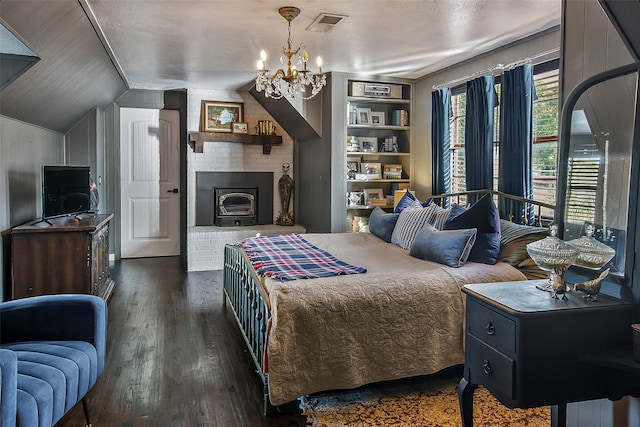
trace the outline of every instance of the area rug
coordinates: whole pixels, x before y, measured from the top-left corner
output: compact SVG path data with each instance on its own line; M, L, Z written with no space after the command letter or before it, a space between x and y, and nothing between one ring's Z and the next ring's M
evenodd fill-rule
M457 395L457 384L460 377L450 377L405 384L377 387L367 387L352 391L337 392L307 396L301 400L301 408L307 419L307 425L313 427L385 427L389 426L404 427L457 427L462 426ZM509 409L501 405L486 389L479 387L474 394L474 427L511 427L515 426L546 427L550 425L550 411L548 407L529 409Z

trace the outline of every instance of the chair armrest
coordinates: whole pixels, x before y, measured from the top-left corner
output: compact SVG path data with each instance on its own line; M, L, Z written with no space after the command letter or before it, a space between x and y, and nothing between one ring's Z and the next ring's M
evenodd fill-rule
M6 302L0 304L0 343L4 344L14 342L52 340L63 341L67 340L84 341L91 343L96 348L98 356L98 372L102 373L106 351L107 306L105 301L97 296L81 294L58 294L32 297Z
M17 356L12 350L0 349L0 426L13 427L16 422L17 400Z

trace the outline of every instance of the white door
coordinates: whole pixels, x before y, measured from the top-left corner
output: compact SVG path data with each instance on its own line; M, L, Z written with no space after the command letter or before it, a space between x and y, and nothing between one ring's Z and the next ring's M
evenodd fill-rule
M122 108L120 133L121 141L121 258L166 256L179 255L180 194L179 181L179 112L174 110L158 110L127 108Z

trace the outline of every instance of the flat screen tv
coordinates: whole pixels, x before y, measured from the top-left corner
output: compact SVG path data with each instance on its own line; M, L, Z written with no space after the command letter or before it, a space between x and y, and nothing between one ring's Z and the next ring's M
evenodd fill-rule
M44 165L42 169L42 194L43 218L50 218L60 216L78 214L91 211L90 186L90 168L87 166L48 166Z

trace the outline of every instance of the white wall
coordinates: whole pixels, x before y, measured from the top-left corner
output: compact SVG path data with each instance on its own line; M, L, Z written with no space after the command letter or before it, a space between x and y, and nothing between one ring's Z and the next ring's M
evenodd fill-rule
M41 213L41 168L43 164L56 165L64 165L64 135L53 131L6 117L0 115L0 231L4 236L10 232L10 228L39 217ZM3 251L3 244L0 251L0 301L10 285L8 275L2 274L7 270L9 265L8 252Z
M426 76L416 81L415 90L416 95L413 107L413 117L420 119L412 121L414 133L413 155L415 166L412 170L413 185L419 198L423 200L431 196L432 185L431 166L431 94L434 86L453 81L490 69L500 64L507 64L536 56L559 48L561 41L561 31L557 28L512 44L503 48L495 50L487 54ZM560 53L556 52L533 60L534 64L558 57Z

